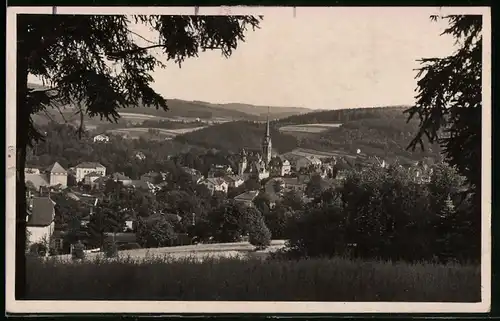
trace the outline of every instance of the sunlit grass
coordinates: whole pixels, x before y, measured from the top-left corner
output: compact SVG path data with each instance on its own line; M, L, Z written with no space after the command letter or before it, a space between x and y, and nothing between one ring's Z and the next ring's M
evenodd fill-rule
M30 299L98 300L235 300L248 301L259 300L282 301L380 301L447 302L480 302L480 267L476 265L440 265L429 263L412 264L340 259L304 259L296 261L204 257L201 261L199 256L186 258L150 257L140 259L124 258L112 260L100 259L76 263L63 262L51 259L45 261L29 258L27 265L27 292Z

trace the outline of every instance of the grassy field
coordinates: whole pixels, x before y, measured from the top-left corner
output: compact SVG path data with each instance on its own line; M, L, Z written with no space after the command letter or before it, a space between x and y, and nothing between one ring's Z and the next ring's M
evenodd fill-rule
M258 300L285 301L392 301L422 302L480 302L480 266L393 263L372 261L351 260L339 258L327 259L305 259L297 261L262 259L252 257L238 258L206 257L203 261L188 255L175 258L171 256L135 258L121 258L117 260L97 259L79 263L70 263L53 259L45 261L29 258L27 266L27 294L29 299L58 300L195 300L254 301Z
M254 252L254 246L247 242L227 243L204 244L180 246L143 249L139 249L120 251L119 256L123 258L140 259L145 259L153 257L163 257L167 255L171 258L176 259L193 258L202 259L207 257L207 256L215 258L228 257L242 257L266 255L267 253L277 251L285 246L285 240L273 240L268 248L264 251ZM86 256L89 261L102 259L102 253L91 253ZM56 258L65 261L70 261L71 259L70 255L61 255Z
M355 155L350 154L347 152L339 150L323 151L314 150L308 149L298 148L288 153L284 154L284 156L290 159L296 158L299 157L307 157L312 156L320 158L331 157L335 156L338 157L355 157Z
M205 128L206 127L198 127L178 129L151 128L133 127L123 128L108 130L107 133L118 134L127 134L131 138L137 138L145 134L147 134L150 129L158 130L160 137L167 139L171 139L177 136L186 133L198 130Z

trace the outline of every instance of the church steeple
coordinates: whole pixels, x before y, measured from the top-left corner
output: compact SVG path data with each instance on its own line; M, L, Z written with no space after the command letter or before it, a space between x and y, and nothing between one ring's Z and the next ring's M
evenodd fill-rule
M270 108L268 107L267 121L266 124L266 132L265 137L270 137L270 127L269 120Z
M272 146L270 134L270 124L269 119L270 109L268 106L268 112L266 124L266 130L265 135L263 139L262 144L263 159L265 163L266 167L270 165L269 164L271 160L271 156Z

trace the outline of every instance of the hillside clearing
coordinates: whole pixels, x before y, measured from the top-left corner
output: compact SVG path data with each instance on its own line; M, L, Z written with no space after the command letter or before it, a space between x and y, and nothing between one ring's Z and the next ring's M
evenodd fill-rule
M114 134L124 135L125 133L131 137L138 137L142 135L147 134L152 130L158 131L159 135L163 136L170 139L179 135L199 130L206 128L206 125L201 127L186 128L178 129L172 129L154 128L134 127L126 128L112 129L107 131L107 133Z
M291 159L299 157L315 157L319 158L332 157L347 157L354 158L357 156L353 155L352 155L347 152L339 150L331 151L321 151L309 149L298 148L288 153L284 154L285 157L289 157Z
M337 128L341 126L343 124L321 123L312 123L314 124L293 125L289 125L283 126L279 128L279 131L285 133L296 133L294 132L303 133L320 133L328 130L333 128Z

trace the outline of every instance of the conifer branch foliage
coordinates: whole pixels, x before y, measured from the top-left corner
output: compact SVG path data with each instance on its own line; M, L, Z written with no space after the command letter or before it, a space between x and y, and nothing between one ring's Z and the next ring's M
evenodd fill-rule
M423 137L427 138L430 143L438 142L443 146L445 159L459 170L477 190L480 186L481 178L481 128L482 94L482 15L455 15L442 17L448 20L450 26L444 30L443 35L450 35L454 37L458 48L453 55L442 58L427 58L420 60L422 65L417 74L417 100L415 105L407 110L408 116L408 121L417 116L420 121L420 129L407 148L414 149L419 146L424 149ZM431 20L437 20L438 16L432 16Z
M149 49L161 48L165 60L173 60L180 65L187 58L196 57L199 51L210 49L219 49L224 57L228 58L237 47L239 41L245 41L245 33L248 28L258 28L260 19L251 16L124 16L48 15L20 15L18 27L19 66L29 73L42 79L51 90L35 91L27 91L28 102L26 111L32 114L44 109L57 99L58 103L64 105L76 102L84 105L86 113L92 117L96 116L115 122L119 117L117 109L124 106L137 106L141 101L144 105L167 109L167 100L150 87L153 80L151 73L156 67L165 67L162 61L154 56ZM134 39L135 33L129 29L132 23L139 23L147 26L157 34L159 43L141 48ZM31 138L40 138L33 134Z
M51 109L70 105L76 106L81 122L77 133L82 134L84 114L114 122L119 118L118 108L123 107L135 107L139 104L168 110L167 100L150 86L154 80L151 74L155 69L165 67L164 61L173 60L180 66L186 58L196 57L200 51L219 49L224 57L229 57L240 42L245 40L245 34L248 30L258 28L262 17L242 16L177 16L71 15L44 15L22 14L17 16L17 52L16 99L17 103L16 174L16 248L24 248L26 220L25 177L24 172L27 147L44 137L36 128L31 115ZM143 47L138 45L137 34L130 28L135 22L146 26L157 35L159 42ZM33 90L28 87L28 75L38 77L48 89ZM16 274L16 298L23 299L24 274ZM23 251L19 251L15 263L23 265L25 261ZM151 48L160 48L163 54L158 58L152 53Z

